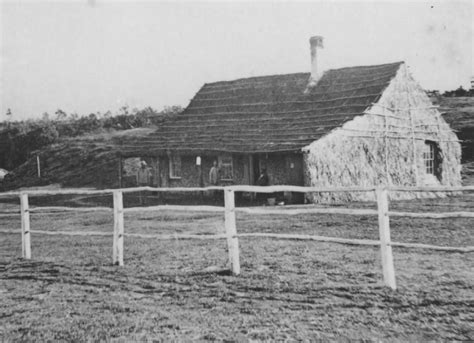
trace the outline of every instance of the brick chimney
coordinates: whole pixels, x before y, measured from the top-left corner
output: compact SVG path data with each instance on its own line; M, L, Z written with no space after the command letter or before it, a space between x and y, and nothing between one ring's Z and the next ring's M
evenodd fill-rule
M314 86L322 75L321 71L318 70L318 65L317 52L318 48L322 48L323 46L323 37L321 36L312 36L310 39L311 62L311 74L309 86Z

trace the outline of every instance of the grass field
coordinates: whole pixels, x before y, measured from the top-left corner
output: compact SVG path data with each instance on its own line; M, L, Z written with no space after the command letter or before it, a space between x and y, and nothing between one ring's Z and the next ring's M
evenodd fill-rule
M474 253L465 254L394 248L394 256L398 290L392 291L382 286L379 248L328 243L266 239L240 239L241 275L236 277L228 274L226 244L224 240L182 240L160 241L151 239L125 238L125 267L111 266L112 237L75 237L32 234L32 261L21 260L20 234L0 234L0 338L4 341L76 341L99 340L109 341L166 340L217 340L221 341L330 339L335 340L470 340L474 340ZM304 233L337 237L378 239L377 217L368 216L320 215L277 216L271 215L250 216L237 214L237 232ZM474 246L473 219L444 220L396 218L391 220L392 240L451 246ZM224 225L223 215L165 211L125 214L125 231L139 233L188 233L213 234ZM56 214L32 214L31 229L112 232L112 213L60 213ZM474 211L474 194L450 198L391 203L392 208L414 211ZM20 229L19 217L0 218L0 229ZM18 208L12 204L0 204L0 210Z

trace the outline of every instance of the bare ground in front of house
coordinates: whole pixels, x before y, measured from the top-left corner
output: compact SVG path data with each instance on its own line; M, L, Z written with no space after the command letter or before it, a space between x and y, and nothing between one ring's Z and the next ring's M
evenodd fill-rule
M378 248L303 241L240 238L242 275L235 277L228 274L225 240L180 240L162 241L125 237L125 268L111 266L112 237L81 237L32 235L32 261L21 260L20 234L1 234L0 245L0 337L6 341L37 341L56 340L75 341L120 339L124 341L144 339L259 340L293 339L446 340L474 340L474 272L474 253L467 254L396 248L394 253L398 290L394 292L381 286L380 252ZM352 238L378 239L377 217L367 216L320 215L276 216L250 216L239 214L237 219L238 232L267 232L311 234ZM474 246L473 219L442 220L397 218L391 220L392 240L452 246ZM214 234L223 224L223 215L166 211L126 214L125 232L150 233L187 233ZM32 228L46 230L112 231L112 213L62 213L58 214L32 214ZM474 195L466 195L461 197L392 203L392 208L414 211L474 211ZM0 229L19 229L19 217L1 217ZM0 210L17 209L15 204L0 204Z

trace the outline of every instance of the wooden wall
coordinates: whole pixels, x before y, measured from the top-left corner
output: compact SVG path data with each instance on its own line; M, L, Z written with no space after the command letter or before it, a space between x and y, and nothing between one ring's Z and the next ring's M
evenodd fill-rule
M217 161L218 155L201 156L201 167L196 165L196 159L197 155L181 155L181 178L170 178L169 171L169 160L168 156L160 156L153 158L144 158L149 166L152 170L153 178L152 186L163 187L190 187L209 186L209 172L215 159ZM261 167L266 167L269 178L270 185L281 185L285 184L294 185L303 185L303 159L301 154L258 154L258 159ZM253 172L250 170L251 164L249 155L239 154L233 154L233 181L221 181L220 185L245 184L255 183L250 175ZM202 185L200 181L200 167L202 172ZM132 177L126 186L130 186L133 181Z

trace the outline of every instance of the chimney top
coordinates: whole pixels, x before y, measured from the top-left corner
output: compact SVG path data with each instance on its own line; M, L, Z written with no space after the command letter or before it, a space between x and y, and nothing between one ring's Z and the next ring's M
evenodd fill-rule
M310 41L310 46L313 47L323 47L323 36L312 36L309 41Z
M323 46L323 37L321 36L312 36L309 41L310 41L311 63L311 75L310 80L308 86L308 90L316 85L322 74L319 70L318 62L317 53L318 48L322 48Z

